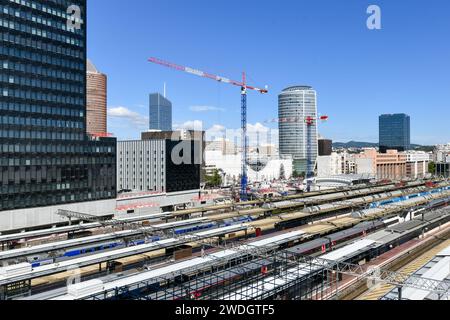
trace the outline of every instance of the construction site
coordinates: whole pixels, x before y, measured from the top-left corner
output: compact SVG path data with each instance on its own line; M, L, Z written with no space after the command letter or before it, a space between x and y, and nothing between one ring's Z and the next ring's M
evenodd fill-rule
M9 300L329 300L448 300L450 293L450 206L450 182L443 180L418 180L409 182L376 184L318 191L268 199L236 202L141 216L103 219L88 214L61 210L55 213L67 219L67 225L47 229L21 230L1 235L0 299Z

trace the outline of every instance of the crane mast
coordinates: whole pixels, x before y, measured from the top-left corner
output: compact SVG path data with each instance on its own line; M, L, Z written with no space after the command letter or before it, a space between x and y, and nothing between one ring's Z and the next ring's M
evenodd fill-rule
M241 124L242 136L241 138L242 154L241 183L241 200L247 199L247 193L248 177L247 173L248 153L247 126L247 91L251 90L259 92L262 94L268 93L268 90L248 85L246 79L246 73L242 72L242 82L229 79L225 77L212 74L192 68L179 65L156 58L152 57L147 61L180 71L192 74L201 77L206 78L220 82L227 83L241 88Z
M248 151L247 128L247 90L245 86L246 77L244 72L243 74L243 85L241 89L241 127L242 133L241 142L242 146L241 180L241 188L240 197L241 201L243 200L247 200L247 189L248 181L247 170L248 154L247 156Z

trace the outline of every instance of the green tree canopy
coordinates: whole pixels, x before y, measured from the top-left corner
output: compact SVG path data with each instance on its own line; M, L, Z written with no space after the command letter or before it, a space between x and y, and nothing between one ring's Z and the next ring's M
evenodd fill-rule
M212 175L206 175L206 182L208 186L213 187L218 187L222 185L222 178L220 174L218 169L215 169Z

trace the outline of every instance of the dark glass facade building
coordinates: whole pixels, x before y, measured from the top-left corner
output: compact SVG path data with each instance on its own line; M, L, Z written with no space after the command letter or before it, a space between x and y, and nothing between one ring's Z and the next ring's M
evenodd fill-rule
M199 189L201 177L201 165L202 161L201 156L194 151L198 150L202 150L202 142L197 140L181 141L165 140L166 146L166 161L165 165L166 169L166 192L174 192ZM186 150L190 149L191 155L187 158L191 159L190 163L175 164L172 158L173 149L181 143L190 144L190 148L185 148ZM185 155L181 154L177 154L182 158Z
M380 152L385 153L389 149L401 151L405 151L410 149L410 117L405 114L387 114L379 116L379 142Z
M94 138L86 135L86 0L0 0L0 201L0 210L6 210L46 206L112 198L116 198L116 138ZM80 28L69 30L67 23L66 9L72 5L77 5L81 10L81 21Z
M449 178L450 178L450 163L436 163L436 176L440 177Z
M332 140L326 139L319 139L318 142L318 152L319 156L328 156L332 154Z

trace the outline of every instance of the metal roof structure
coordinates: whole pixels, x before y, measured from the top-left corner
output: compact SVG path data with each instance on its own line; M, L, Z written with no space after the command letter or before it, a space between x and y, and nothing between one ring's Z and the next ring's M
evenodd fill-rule
M414 287L408 287L403 289L400 294L400 298L403 300L450 300L450 246L448 246L427 263L411 275L407 280L410 281L415 278L422 279L432 279L437 284L430 283L432 291ZM384 300L399 300L399 294L398 289L393 289L382 298ZM444 283L447 287L447 291L438 290L438 286L437 283Z
M11 283L35 278L66 271L72 268L78 268L96 264L107 261L113 261L118 259L161 249L177 246L187 243L225 234L237 231L246 230L248 227L241 225L235 225L222 228L200 232L176 238L165 239L149 243L98 253L86 256L37 267L31 269L31 271L10 277L0 276L0 285L3 285Z

